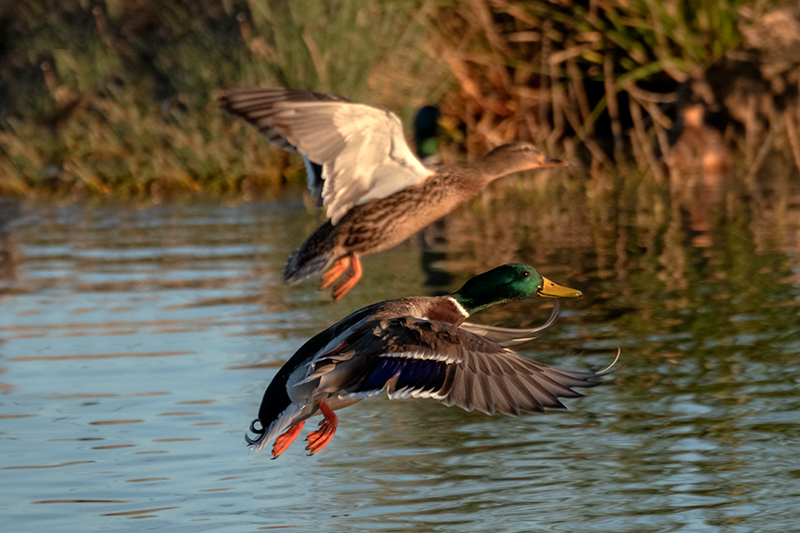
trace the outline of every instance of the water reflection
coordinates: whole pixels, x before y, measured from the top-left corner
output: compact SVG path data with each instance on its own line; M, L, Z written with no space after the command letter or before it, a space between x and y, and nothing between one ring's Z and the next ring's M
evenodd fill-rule
M16 277L17 267L19 260L19 255L15 240L9 226L14 220L20 217L20 203L0 197L0 279L12 279Z
M4 520L16 530L127 529L132 519L149 528L298 529L304 531L792 531L800 526L800 475L793 448L800 434L800 358L797 182L778 174L755 192L727 186L706 192L672 184L672 194L644 181L621 194L589 183L587 192L526 179L496 185L484 198L451 215L436 241L434 266L453 278L438 282L451 291L474 273L506 261L528 261L553 278L583 290L585 296L562 307L562 318L547 334L521 351L552 365L578 369L603 369L621 346L624 365L608 383L569 403L569 412L513 418L450 410L435 402L370 400L344 410L336 441L312 459L292 448L277 461L245 451L243 436L270 378L303 341L353 310L378 300L433 291L417 239L365 260L365 278L340 304L324 302L312 282L290 289L279 282L284 260L318 221L296 200L226 206L202 203L141 208L109 205L41 206L4 202L0 219L0 429ZM547 319L547 304L517 302L479 314L481 323L530 328Z

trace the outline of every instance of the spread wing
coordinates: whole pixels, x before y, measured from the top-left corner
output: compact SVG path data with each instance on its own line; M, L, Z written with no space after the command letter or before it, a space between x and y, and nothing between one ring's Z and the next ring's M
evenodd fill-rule
M520 329L514 328L505 328L494 326L490 326L466 322L462 323L460 327L464 330L491 339L502 347L506 347L520 345L526 343L539 337L541 333L555 322L560 313L560 305L558 300L553 300L554 305L549 318L545 323L537 327Z
M355 103L338 96L281 88L240 88L228 90L221 98L220 104L223 108L255 125L272 142L284 149L301 152L310 162L321 165L323 183L321 199L333 224L337 223L349 209L373 199L383 198L422 181L433 173L415 157L406 142L400 120L394 113L380 108Z
M319 358L309 378L337 384L339 398L360 398L374 394L385 388L391 399L412 397L433 398L449 406L456 405L468 411L477 409L489 415L497 411L510 415L518 415L521 411L542 412L546 408L565 408L558 398L582 397L571 387L590 387L600 384L594 379L603 374L562 370L522 357L487 338L469 332L447 323L405 316L371 323L351 338L352 343L328 357Z

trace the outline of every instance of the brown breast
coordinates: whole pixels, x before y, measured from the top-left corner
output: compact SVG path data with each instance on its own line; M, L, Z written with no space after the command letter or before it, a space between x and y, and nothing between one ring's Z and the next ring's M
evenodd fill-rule
M459 172L443 172L432 177L421 184L402 190L386 198L373 200L363 205L354 207L336 226L338 241L348 251L366 255L379 252L393 247L453 210L457 207L478 194L483 189L483 184Z

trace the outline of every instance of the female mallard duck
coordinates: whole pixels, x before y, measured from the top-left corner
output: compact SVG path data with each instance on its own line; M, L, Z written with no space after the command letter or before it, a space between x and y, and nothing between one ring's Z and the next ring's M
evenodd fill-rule
M297 437L306 419L318 413L324 417L317 430L309 434L307 450L313 455L331 440L339 423L335 411L386 389L389 399L433 397L448 406L456 405L468 411L476 409L491 415L496 411L515 416L522 412L541 412L546 408L564 408L558 397L581 397L570 387L590 387L599 384L592 379L603 374L560 370L517 355L479 326L462 327L470 314L495 304L532 297L567 298L581 296L579 291L558 285L540 276L531 266L508 263L470 279L461 289L449 296L403 298L376 303L357 311L306 342L278 372L266 390L259 411L259 417L250 426L256 437L247 437L247 443L257 451L274 441L271 457L277 458Z
M352 102L342 97L284 88L241 88L228 90L221 98L220 106L252 123L274 143L282 148L303 153L309 175L309 185L317 202L327 206L328 221L314 232L291 256L284 270L284 281L294 284L323 271L321 290L348 272L333 290L333 300L338 300L359 281L362 271L359 257L388 250L478 194L493 180L514 172L545 167L566 166L564 162L548 158L529 143L517 142L497 147L482 158L465 166L425 166L411 151L405 140L400 119L388 110ZM315 175L321 165L321 176Z

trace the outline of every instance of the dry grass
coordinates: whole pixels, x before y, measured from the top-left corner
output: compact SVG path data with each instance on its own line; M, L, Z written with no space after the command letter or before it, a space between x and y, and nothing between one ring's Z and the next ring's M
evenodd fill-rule
M578 2L487 0L400 0L393 2L350 0L201 1L107 0L103 5L73 0L31 0L0 5L3 53L0 65L0 194L112 195L157 198L172 191L241 195L246 198L300 177L302 166L257 138L250 128L223 115L213 104L220 88L236 85L284 85L333 92L398 111L408 124L415 107L437 102L451 122L463 128L463 143L444 154L452 159L477 156L488 147L514 139L528 139L573 162L573 173L599 177L604 167L621 166L623 176L647 174L658 183L676 175L725 170L739 156L751 181L776 153L800 166L800 57L800 10L790 1L700 0L696 2L597 0ZM627 186L612 179L606 185Z
M512 139L527 139L546 146L549 151L588 164L594 176L601 167L633 162L659 179L692 166L701 168L730 166L732 154L743 153L748 175L755 175L767 155L776 150L800 163L797 129L800 119L800 9L793 1L753 2L747 0L651 1L604 0L585 2L475 0L444 4L432 12L428 22L433 29L432 47L450 66L462 89L446 98L443 108L461 122L468 133L467 150L471 155ZM689 148L674 147L682 136Z

